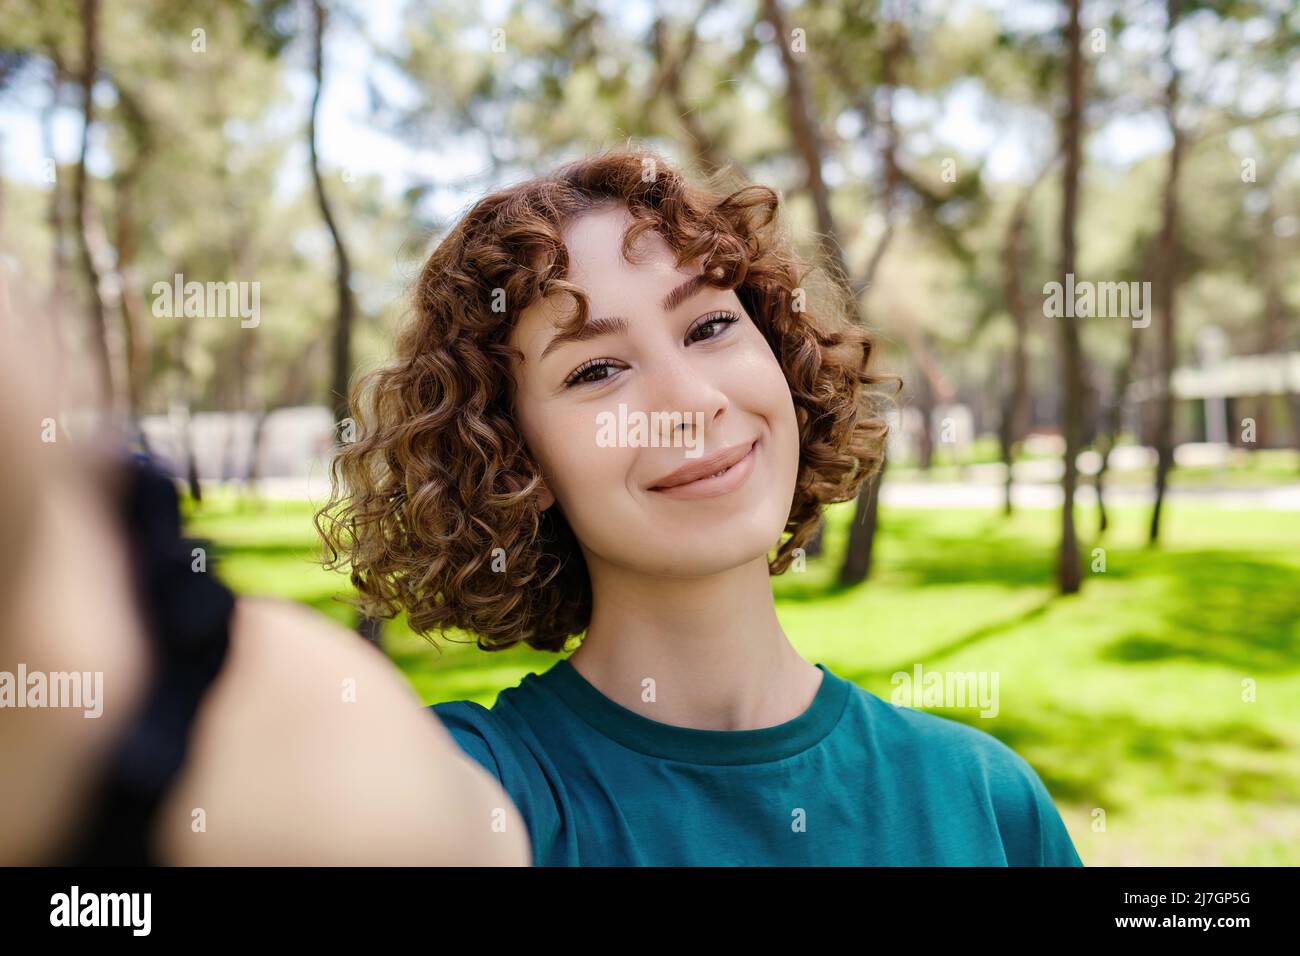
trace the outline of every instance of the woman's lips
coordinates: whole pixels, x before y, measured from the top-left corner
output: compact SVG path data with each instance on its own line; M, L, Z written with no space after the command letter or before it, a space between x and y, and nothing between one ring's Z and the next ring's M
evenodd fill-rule
M740 487L753 471L758 443L757 439L742 459L719 475L701 478L687 483L665 488L655 488L649 489L655 493L679 499L698 499L715 497L729 493Z

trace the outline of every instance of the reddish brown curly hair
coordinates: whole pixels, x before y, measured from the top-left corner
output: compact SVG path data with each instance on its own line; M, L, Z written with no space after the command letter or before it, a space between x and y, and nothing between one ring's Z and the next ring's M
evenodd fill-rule
M397 338L395 361L357 380L350 395L358 439L341 447L330 465L332 496L315 516L328 570L350 564L357 606L372 617L392 617L404 610L414 632L427 636L456 627L476 635L479 648L498 651L521 643L557 653L589 625L592 603L585 559L558 505L541 512L533 494L543 478L514 421L510 334L515 317L541 297L562 293L576 300L575 327L587 321L588 298L567 279L568 256L560 233L575 217L612 202L624 205L634 219L622 242L625 259L639 235L655 229L677 253L679 266L700 257L710 285L734 291L776 356L789 384L800 432L800 465L785 537L769 560L770 574L782 573L817 529L824 504L852 499L881 466L887 427L872 386L898 377L870 373L874 338L851 318L856 311L841 286L802 262L777 222L778 194L763 185L719 188L725 172L702 188L691 184L656 152L640 147L599 153L480 199L437 245L417 277L411 319Z

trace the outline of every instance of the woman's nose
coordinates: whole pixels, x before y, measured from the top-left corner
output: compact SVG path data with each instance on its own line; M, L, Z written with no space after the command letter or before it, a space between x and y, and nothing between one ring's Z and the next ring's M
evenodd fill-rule
M728 406L729 401L723 388L695 362L689 356L678 353L657 361L651 374L647 396L650 406L646 411L662 413L658 416L663 432L661 439L671 443L673 430L684 430L690 435L699 422L709 428Z

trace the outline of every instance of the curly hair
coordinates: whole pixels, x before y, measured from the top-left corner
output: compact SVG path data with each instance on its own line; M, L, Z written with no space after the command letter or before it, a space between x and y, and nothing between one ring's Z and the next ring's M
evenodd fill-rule
M397 338L395 360L355 381L350 397L357 439L340 447L330 465L332 496L314 519L325 546L323 565L332 571L350 563L355 605L371 617L390 618L405 610L411 629L427 638L454 628L472 633L483 650L501 650L521 643L557 653L588 627L593 603L585 558L558 504L541 511L534 494L543 478L518 429L512 409L516 386L510 359L521 354L507 343L514 318L537 300L555 294L569 294L576 302L575 328L587 322L588 300L581 288L567 280L568 254L560 235L567 224L585 212L619 203L632 214L621 252L626 261L639 235L655 229L677 254L677 267L701 257L707 284L733 290L773 351L789 384L799 428L800 462L784 539L768 562L771 575L782 573L817 530L826 503L850 500L882 466L887 426L872 386L898 377L868 371L875 340L858 322L846 288L799 258L777 221L778 195L765 185L719 188L725 172L695 187L651 149L629 148L598 153L480 199L433 250L415 282L412 314Z

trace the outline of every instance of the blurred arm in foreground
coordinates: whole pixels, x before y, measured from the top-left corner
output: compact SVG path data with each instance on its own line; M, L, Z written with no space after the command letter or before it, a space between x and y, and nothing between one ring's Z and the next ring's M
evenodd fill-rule
M226 598L229 626L220 668L183 731L184 759L156 806L141 815L151 862L179 865L528 865L530 852L524 821L499 784L462 752L383 654L325 617L293 603L264 599ZM9 697L0 694L0 777L0 865L63 863L96 818L109 835L132 828L131 814L107 811L100 784L118 759L124 734L148 740L156 728L148 702L189 693L161 659L134 585L129 536L114 508L124 452L67 440L41 441L43 421L57 418L57 398L49 392L39 345L15 330L0 291L0 446L5 454L0 493L0 681L8 680ZM94 717L88 707L52 707L52 691L43 704L17 682L19 674L102 676Z

